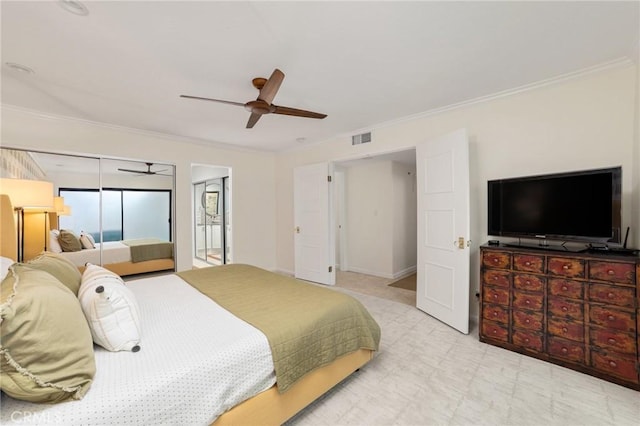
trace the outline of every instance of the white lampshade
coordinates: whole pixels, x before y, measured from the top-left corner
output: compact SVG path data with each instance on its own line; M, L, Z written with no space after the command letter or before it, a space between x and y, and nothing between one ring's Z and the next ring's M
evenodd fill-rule
M55 197L54 198L54 208L56 213L61 214L64 210L64 197L57 196Z
M54 207L53 185L51 182L31 180L0 178L0 193L9 195L12 206L15 208L30 209L49 210L53 211Z

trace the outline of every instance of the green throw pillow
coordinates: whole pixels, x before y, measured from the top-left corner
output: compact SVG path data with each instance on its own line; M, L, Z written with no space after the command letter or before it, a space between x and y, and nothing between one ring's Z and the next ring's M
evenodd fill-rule
M58 237L58 241L64 253L65 252L73 252L82 250L82 245L79 238L76 234L69 230L60 230L60 233Z
M82 276L79 270L72 262L60 255L49 252L44 252L37 257L24 264L30 268L41 270L49 273L59 280L63 284L67 287L77 296L81 282Z
M68 288L47 272L31 269L23 265L13 265L0 285L0 389L12 398L41 403L57 403L72 399L81 399L89 389L95 374L95 365L92 336L78 300Z

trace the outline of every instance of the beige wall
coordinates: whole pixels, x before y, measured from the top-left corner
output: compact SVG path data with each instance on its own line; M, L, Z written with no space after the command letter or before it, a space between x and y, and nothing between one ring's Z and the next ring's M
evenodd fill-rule
M274 154L198 143L168 136L69 119L45 116L3 106L2 111L2 146L51 152L84 154L172 164L176 164L176 249L178 270L190 269L193 249L191 171L192 164L224 165L233 168L233 252L236 262L251 263L271 270L276 266L275 247L275 183Z
M637 71L635 65L629 65L591 74L436 114L412 119L372 129L373 143L351 146L350 135L335 138L320 144L280 154L277 158L277 265L280 270L293 270L292 175L296 166L411 148L422 141L437 137L460 128L467 128L470 139L470 154L472 258L471 284L472 294L478 287L478 246L487 241L486 182L490 179L622 165L623 169L623 227L640 228L640 220L636 212L632 219L632 198L638 200L637 189L632 197L632 182L637 182L638 160L632 158L639 142L633 140L637 127L636 87ZM472 311L477 309L477 303L471 303ZM637 234L634 243L638 245Z
M633 219L630 224L634 234L629 238L633 238L629 243L631 247L640 248L640 41L636 50L635 62L636 68L635 91L635 124L634 147L632 156L633 160L633 186L632 209L631 214Z
M393 213L391 235L392 233L393 247L392 257L393 263L392 267L394 278L416 271L417 253L417 213L416 172L415 166L396 162L392 162L392 200L391 205Z

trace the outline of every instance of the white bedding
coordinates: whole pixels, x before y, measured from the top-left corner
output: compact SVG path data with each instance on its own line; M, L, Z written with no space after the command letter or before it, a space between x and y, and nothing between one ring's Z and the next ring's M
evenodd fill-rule
M96 265L118 263L131 261L130 247L119 241L109 241L101 244L97 243L94 249L85 249L74 252L62 252L60 254L72 262L75 266L85 266L86 263L91 263ZM102 246L102 263L100 257L100 249Z
M233 315L174 275L166 275L127 282L127 286L134 292L140 308L142 327L141 351L137 352L110 352L95 346L97 372L90 390L82 400L53 405L32 404L15 400L2 394L0 424L128 425L192 425L209 424L226 410L276 384L271 353L267 339L261 332Z

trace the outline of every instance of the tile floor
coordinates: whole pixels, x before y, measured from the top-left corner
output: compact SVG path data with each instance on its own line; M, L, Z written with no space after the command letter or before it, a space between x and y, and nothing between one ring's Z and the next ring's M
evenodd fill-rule
M463 335L413 307L413 303L402 303L350 290L338 285L335 290L345 292L361 300L382 327L381 349L372 361L287 422L286 426L347 425L594 425L640 425L640 393L596 378L479 342L476 329L468 335Z

